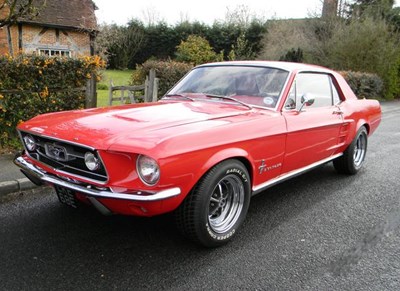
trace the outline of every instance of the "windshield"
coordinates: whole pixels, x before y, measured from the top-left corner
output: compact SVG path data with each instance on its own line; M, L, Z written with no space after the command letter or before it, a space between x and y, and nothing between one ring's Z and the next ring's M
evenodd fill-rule
M281 69L265 67L245 66L208 66L194 69L171 90L167 95L180 95L194 97L199 94L227 96L235 99L239 101L250 105L275 108L281 95L284 86L289 73Z

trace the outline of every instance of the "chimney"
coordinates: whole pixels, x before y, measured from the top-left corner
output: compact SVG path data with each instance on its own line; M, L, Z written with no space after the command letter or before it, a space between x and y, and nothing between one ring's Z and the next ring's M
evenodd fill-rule
M338 0L324 0L322 12L322 18L331 18L337 16L338 4Z

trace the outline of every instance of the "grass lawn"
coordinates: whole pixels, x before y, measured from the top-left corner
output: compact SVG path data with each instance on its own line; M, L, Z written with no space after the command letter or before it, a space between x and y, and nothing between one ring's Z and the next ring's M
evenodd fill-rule
M99 87L107 86L107 88L109 88L110 84L110 80L112 80L114 86L117 85L129 85L130 78L133 71L131 70L106 70L102 72L102 80L98 83L98 87L101 86ZM99 107L108 106L109 94L109 93L108 89L103 90L101 90L97 89L97 107ZM117 104L116 100L113 104Z

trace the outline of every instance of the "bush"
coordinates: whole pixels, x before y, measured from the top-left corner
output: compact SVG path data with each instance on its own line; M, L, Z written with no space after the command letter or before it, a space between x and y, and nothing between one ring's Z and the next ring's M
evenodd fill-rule
M67 58L52 58L41 56L35 56L19 55L15 57L5 56L0 56L0 146L4 146L12 142L9 140L16 137L15 127L20 123L42 113L74 109L83 108L85 103L85 89L86 81L92 77L99 78L97 74L98 70L106 64L98 57L85 57L77 59Z
M358 72L346 71L339 72L346 80L351 88L358 98L377 99L382 99L384 92L383 93L384 87L384 83L382 79L378 75L374 74Z
M208 41L204 37L193 35L189 35L186 41L182 41L177 47L177 53L176 53L178 61L191 63L195 65L199 65L199 64L217 61L223 61L223 51L218 55L214 52Z
M108 90L109 89L107 85L102 83L98 83L97 85L97 89L100 90Z
M158 96L162 96L193 67L191 64L169 60L165 61L153 60L149 60L142 64L143 65L138 65L135 71L133 72L131 82L132 85L139 85L144 83L147 75L148 75L151 69L155 69L156 76L159 80L159 85Z

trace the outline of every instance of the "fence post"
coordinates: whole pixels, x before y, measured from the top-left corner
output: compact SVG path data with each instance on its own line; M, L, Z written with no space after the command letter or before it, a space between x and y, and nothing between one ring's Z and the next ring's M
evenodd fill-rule
M113 93L112 86L113 88L113 84L112 79L110 79L109 88L109 100L108 105L111 106L112 106Z
M148 94L149 88L149 79L147 75L146 76L145 83L144 95L143 99L145 103L146 102Z
M93 73L91 79L88 80L86 84L86 93L85 108L93 108L97 107L97 98L96 83L96 79L94 74Z
M155 79L155 69L150 69L149 75L149 79L148 93L145 97L145 102L149 102L153 99L153 95Z
M153 89L152 102L157 102L158 100L158 93L159 79L157 78L154 79Z

